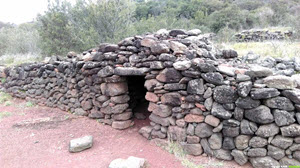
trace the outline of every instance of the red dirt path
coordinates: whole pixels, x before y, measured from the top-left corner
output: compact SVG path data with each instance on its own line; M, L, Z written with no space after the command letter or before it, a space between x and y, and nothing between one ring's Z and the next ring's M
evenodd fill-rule
M109 126L102 125L95 120L90 119L86 117L79 117L60 110L46 107L26 107L24 100L14 100L12 106L8 106L0 105L0 112L10 112L12 115L0 119L0 167L3 168L38 168L42 167L57 168L97 168L107 168L111 161L118 158L125 158L132 156L145 158L148 162L150 168L182 168L181 162L176 157L142 137L138 133L139 128L146 124L148 121L139 122L133 127L122 131L113 129ZM70 140L76 138L80 137L91 134L94 138L94 143L92 148L78 153L68 153L68 145ZM210 160L206 157L197 157L193 159L202 164L217 162L219 163L222 161ZM221 167L225 167L238 168L239 166L233 162L223 162ZM206 166L209 167L217 167L215 166ZM249 165L244 167L250 167Z

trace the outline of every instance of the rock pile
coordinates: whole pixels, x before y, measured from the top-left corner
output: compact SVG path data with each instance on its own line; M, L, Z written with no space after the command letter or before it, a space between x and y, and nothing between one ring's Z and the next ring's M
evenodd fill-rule
M268 40L281 40L288 39L292 37L293 33L292 31L285 31L283 32L279 30L273 32L268 30L260 29L256 29L254 30L245 30L240 33L236 34L235 33L236 42L245 42L256 41L256 42L260 41L260 42Z
M75 114L89 116L118 129L124 129L129 127L133 124L132 120L133 112L130 106L130 94L128 90L128 76L144 76L145 80L144 86L147 90L145 97L149 102L148 110L152 113L149 117L151 121L149 126L143 127L139 131L146 139L159 138L168 138L180 142L187 153L194 155L206 154L224 160L234 160L241 165L250 161L254 167L269 167L283 165L300 165L300 91L294 78L288 76L276 75L272 69L256 65L249 66L237 57L237 53L232 50L218 50L204 37L200 35L201 31L197 30L186 31L176 30L161 30L153 34L131 37L123 40L117 44L103 44L78 56L70 52L67 59L62 59L54 57L47 63L25 64L5 70L6 78L4 85L7 91L17 97L31 99L41 104L70 111Z

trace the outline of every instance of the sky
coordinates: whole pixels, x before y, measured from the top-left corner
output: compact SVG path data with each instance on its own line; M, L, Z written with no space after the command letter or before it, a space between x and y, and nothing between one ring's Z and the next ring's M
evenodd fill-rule
M0 21L4 22L8 22L18 24L33 21L39 12L40 13L42 14L47 8L48 0L0 0ZM76 1L74 0L68 0L72 2Z

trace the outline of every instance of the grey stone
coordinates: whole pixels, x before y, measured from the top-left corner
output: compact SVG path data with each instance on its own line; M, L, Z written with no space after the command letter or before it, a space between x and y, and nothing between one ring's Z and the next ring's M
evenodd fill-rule
M300 164L300 162L294 159L290 159L290 158L285 157L281 159L280 160L279 162L281 166L299 166Z
M253 109L247 110L245 110L245 118L246 118L254 122L256 122L260 124L265 124L270 123L274 121L274 118L272 114L271 115L271 110L267 107L263 105L260 106Z
M296 120L294 118L294 114L292 113L287 112L287 111L275 109L273 112L275 120L275 123L279 126L284 126L289 125L295 122Z
M73 139L70 141L69 148L69 152L79 152L87 149L92 147L93 143L93 137L91 136L83 136L85 137L77 138L78 139Z
M238 107L237 106L234 110L233 114L235 119L239 121L242 121L244 117L244 109Z
M241 74L237 74L236 80L237 82L241 82L250 81L251 79L251 77L247 75Z
M211 114L219 118L223 119L227 119L231 118L232 114L230 111L224 109L224 107L222 105L215 102L214 102L212 107Z
M195 129L195 135L196 135L201 138L203 138L210 137L213 133L212 131L213 129L214 128L209 125L204 123L201 123L197 125Z
M164 104L173 106L177 106L181 105L181 95L179 93L175 92L171 93L168 93L164 94L161 98L161 102Z
M114 73L115 75L124 76L142 76L147 75L145 74L151 70L148 68L143 68L127 67L117 67L116 69L115 67Z
M142 127L139 131L139 135L140 134L147 139L150 139L151 132L153 128L152 126L146 126Z
M233 157L235 161L236 162L240 165L243 165L247 163L248 161L248 157L242 152L244 151L236 150L232 150L231 154Z
M100 109L101 113L108 114L119 114L125 111L129 106L128 104L118 104L114 106L107 106Z
M223 104L227 103L231 103L235 102L238 97L236 90L229 86L222 85L224 86L217 86L214 91L213 97L216 102Z
M119 95L121 96L117 96L111 97L111 101L117 104L122 104L127 103L130 99L131 98L127 95Z
M208 87L205 92L203 96L204 99L206 99L212 96L213 93L211 87Z
M164 70L160 72L158 76L156 78L158 81L166 83L175 83L180 81L182 77L182 74L181 76L180 72L173 68L165 68Z
M172 29L174 30L170 30L169 35L175 37L178 35L185 35L188 33L184 30L180 29Z
M156 55L158 55L164 53L168 53L170 50L168 46L166 44L162 43L155 43L151 45L150 48L152 53Z
M250 161L253 167L256 168L267 168L278 167L280 166L279 162L272 158L268 156L264 157L262 157L250 158Z
M212 134L210 138L209 137L208 141L210 145L210 148L215 150L217 149L221 149L222 145L222 139L223 141L222 136L222 134L220 133L216 133Z
M278 76L270 76L266 78L265 77L263 81L268 87L272 88L283 89L281 90L290 89L295 89L293 88L297 87L297 83L296 82L293 78L286 76L280 75L276 75Z
M128 89L127 83L123 82L119 82L121 83L105 83L101 85L101 92L105 94L103 95L110 96L117 96L125 93L129 90Z
M250 124L251 123L247 120L243 120L242 119L240 128L241 130L241 134L249 135L253 135L254 133L255 132L251 129Z
M284 137L280 135L276 135L275 137L271 142L271 144L282 149L286 149L292 145L293 144L293 140L292 138Z
M187 92L191 94L204 94L205 89L204 91L203 80L201 79L195 79L188 82Z
M132 116L134 114L131 112L125 112L123 113L114 115L113 118L114 120L121 121L129 120Z
M255 66L251 66L250 70L245 73L247 75L251 76L252 78L257 77L266 77L272 75L273 75L273 71L269 68L264 67L257 65L253 65Z
M267 147L268 152L267 155L270 156L275 159L278 160L282 159L285 155L285 151L281 149L271 145L268 145L268 149Z
M282 93L283 95L292 101L297 104L300 104L300 89L295 89L291 90L284 90Z
M260 101L259 100L255 100L249 97L239 97L235 103L237 107L239 107L243 109L250 109L258 107L260 105Z
M169 126L170 124L170 122L168 118L163 118L156 115L152 113L149 117L150 120L158 124L161 124L163 126Z
M219 149L220 150L215 150L214 152L214 156L219 159L224 160L231 160L234 158L231 156L231 152L229 150Z
M222 75L220 73L216 72L208 72L210 73L201 74L201 76L206 82L211 83L217 85L222 85L224 83L224 79Z
M207 99L206 99L204 103L205 108L210 111L212 109L213 103L213 98L211 97Z
M256 136L254 137L252 137L249 142L249 146L255 148L260 148L264 147L268 144L268 140L264 138Z
M282 136L289 137L293 137L300 136L300 125L296 124L291 124L293 125L285 126L280 128L282 135Z
M268 151L264 148L252 148L248 150L247 155L247 156L252 157L261 157L266 156L267 152Z
M224 137L223 139L223 143L222 148L223 148L227 150L231 150L235 148L235 146L234 141L232 137Z
M205 153L210 156L213 156L214 154L212 149L211 149L207 139L201 139L200 143L203 149L204 153Z
M190 155L197 156L201 155L203 153L202 146L199 144L182 144L183 149L186 153Z
M81 108L77 108L76 110L75 108L74 114L76 115L83 116L87 116L88 115L87 111L86 111Z
M265 100L264 104L269 107L271 108L284 110L288 111L292 111L296 108L293 105L293 104L290 100L285 97L278 97L280 96L276 97Z
M241 97L247 97L250 92L252 88L252 82L250 81L246 82L243 82L239 83L238 87L237 88L238 95Z
M280 95L280 93L277 89L273 88L259 88L261 89L256 89L252 91L251 90L250 96L251 94L251 98L256 99L265 99L275 97L279 95Z
M251 137L247 135L241 135L237 136L234 140L236 148L240 150L246 149L248 147L249 141Z
M186 141L187 133L186 135L186 130L185 128L181 128L177 126L169 126L168 129L168 138L169 138L174 141L182 142Z
M110 76L114 74L114 70L111 66L107 66L105 67L99 71L97 75L100 77L105 77Z
M297 159L296 160L300 161L300 151L295 151L293 154L293 158Z
M199 66L201 72L215 72L216 70L215 66L213 64L207 63L201 63L197 66Z
M239 127L233 127L227 126L223 126L222 132L224 136L231 137L235 137L239 135Z
M266 138L269 137L271 137L279 133L279 127L273 123L272 124L262 125L260 126L256 132L256 135Z

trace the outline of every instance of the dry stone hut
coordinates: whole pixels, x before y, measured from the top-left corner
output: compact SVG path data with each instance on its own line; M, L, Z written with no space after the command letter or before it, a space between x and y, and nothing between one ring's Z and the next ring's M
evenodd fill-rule
M156 138L167 138L180 142L188 154L199 155L203 153L224 160L234 160L241 166L249 161L256 168L284 165L300 165L300 92L296 80L289 76L275 75L272 69L253 64L244 64L233 50L218 50L197 29L188 31L182 30L161 30L153 34L126 38L117 44L102 44L95 48L78 55L69 52L67 58L53 57L46 63L23 64L12 68L5 69L6 80L4 84L6 91L16 97L25 98L50 107L56 107L76 114L96 119L117 129L126 129L133 124L132 116L140 116L136 112L139 104L146 107L149 114L150 124L140 129L139 133L147 139Z

